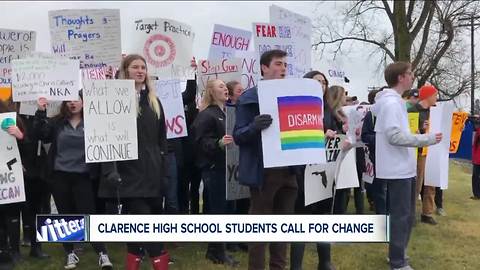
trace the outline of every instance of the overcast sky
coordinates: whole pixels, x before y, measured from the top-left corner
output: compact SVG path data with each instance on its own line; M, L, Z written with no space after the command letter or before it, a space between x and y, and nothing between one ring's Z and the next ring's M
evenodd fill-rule
M148 17L153 18L168 18L183 22L191 25L195 33L194 54L198 59L205 58L208 54L209 44L214 24L216 23L251 31L252 22L269 22L269 6L273 4L280 6L313 19L323 14L337 11L343 3L328 2L323 4L317 10L318 2L304 2L296 1L274 2L270 1L260 2L177 2L95 2L0 2L0 10L2 10L2 17L0 21L0 28L6 28L24 30L33 30L37 32L37 51L50 52L50 38L48 22L48 11L60 9L85 9L108 8L120 9L122 29L122 50L128 52L130 45L129 34L126 30L132 25L135 19ZM336 65L343 69L351 81L348 91L365 101L367 93L367 87L384 85L381 72L376 72L377 61L368 58L369 47L356 46L355 52L346 57L337 58ZM320 60L312 53L312 68L317 69L325 73L332 64L325 58Z

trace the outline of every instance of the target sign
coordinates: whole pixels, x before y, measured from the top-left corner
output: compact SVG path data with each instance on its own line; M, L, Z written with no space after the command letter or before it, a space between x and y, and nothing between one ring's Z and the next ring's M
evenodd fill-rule
M148 38L145 44L144 49L144 55L148 63L158 68L165 67L173 63L176 56L176 48L174 43L170 37L159 34L155 34Z

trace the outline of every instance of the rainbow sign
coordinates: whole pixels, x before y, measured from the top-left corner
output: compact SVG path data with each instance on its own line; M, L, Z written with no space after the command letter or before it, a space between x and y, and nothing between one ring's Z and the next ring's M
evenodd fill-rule
M280 130L281 150L287 150L313 148L325 148L325 138L323 128L323 104L321 98L313 96L285 96L283 97L277 97L280 125Z

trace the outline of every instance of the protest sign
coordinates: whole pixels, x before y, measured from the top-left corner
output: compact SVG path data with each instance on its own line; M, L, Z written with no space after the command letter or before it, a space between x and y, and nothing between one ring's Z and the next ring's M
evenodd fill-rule
M317 164L307 165L305 169L304 178L305 176L304 182L305 206L320 201L333 197L333 186L335 170L335 162L330 163L322 164Z
M341 189L359 187L358 175L356 165L356 148L352 148L348 150L342 150L337 160L336 170L335 177L335 189Z
M20 105L19 114L24 115L34 116L36 111L37 111L38 107L37 101L24 101L20 103ZM46 113L47 111L47 117L52 117L56 115L60 112L60 108L62 103L62 101L49 101L47 104Z
M291 27L291 34L294 46L295 46L292 67L293 77L303 77L303 75L311 70L311 58L312 42L311 44L312 26L311 19L278 6L272 5L269 10L270 12L270 23L278 25L287 25Z
M165 114L165 118L167 130L167 139L183 137L188 136L186 123L185 116L184 106L182 96L182 91L180 87L180 80L160 80L156 82L156 90L157 96L160 100Z
M295 66L296 47L295 40L291 34L291 27L287 25L281 25L262 23L253 23L253 36L257 61L256 69L260 72L260 56L265 52L270 50L279 49L286 52L286 60L287 64L286 75L288 77L303 77L293 72L298 69Z
M244 89L248 89L257 86L257 83L260 78L260 73L257 67L257 57L255 52L247 51L249 52L240 51L236 51L236 57L242 59L242 77L241 82Z
M310 79L294 79L289 79L269 80L259 81L258 90L258 97L260 110L260 114L269 114L273 119L271 126L266 129L262 130L262 142L264 166L266 168L294 165L315 164L322 164L326 162L325 157L325 138L323 128L323 93L320 85L317 81Z
M24 57L27 53L35 50L36 32L32 31L19 30L5 29L0 29L0 89L9 88L11 83L12 70L11 69L11 62L16 59L20 59Z
M121 40L120 11L117 9L72 9L68 10L58 10L48 11L51 42L51 51L56 55L67 57L80 60L80 68L104 68L108 66L112 66L119 67L121 59Z
M452 129L451 134L450 147L449 151L451 154L457 152L459 146L462 133L465 123L465 122L468 118L468 113L466 112L455 112L453 113L452 122Z
M78 100L78 92L80 88L79 81L79 61L60 58L41 58L33 57L12 61L12 91L13 101L29 101L36 100L41 97L45 97L48 100Z
M6 132L9 126L16 125L16 113L12 112L13 113L4 113L0 114L0 122L1 126L0 135L0 204L7 204L11 203L22 202L26 200L23 173L23 168L19 151L16 138Z
M133 27L133 35L131 40L134 41L132 53L137 53L143 56L147 62L150 75L158 76L161 79L170 79L174 78L182 80L194 79L194 69L190 66L193 55L193 46L194 34L190 26L180 22L172 20L159 18L155 19L141 19L135 20Z
M428 153L426 158L425 179L425 185L437 187L444 189L448 189L449 156L450 142L452 127L452 117L454 109L454 106L452 102L438 102L436 106L430 108L429 133L433 134L442 133L443 137L440 143L428 147Z
M133 80L89 80L84 83L84 91L83 95L84 109L85 151L86 163L93 163L111 161L131 160L138 159L137 128L137 98Z
M371 105L355 105L351 106L344 106L342 109L347 117L348 128L347 133L350 143L359 147L363 147L363 143L361 141L361 134L364 120L365 116L370 109Z
M199 95L202 96L206 88L207 82L211 80L219 79L226 83L230 81L236 81L240 82L242 77L241 72L241 59L237 58L230 59L203 60L198 61L197 90Z
M250 196L249 188L246 186L240 185L238 178L239 152L239 147L234 142L226 146L226 160L227 164L226 173L226 200L236 200L240 199L249 198ZM233 135L233 131L235 123L235 107L227 106L226 109L226 134Z
M365 172L363 172L362 179L363 181L367 183L372 184L375 176L375 170L374 165L371 159L370 158L370 151L368 147L364 147L365 155Z
M225 26L226 25L215 24L214 27L213 32L208 58L209 60L220 59L227 59L235 57L235 51L248 51L251 39L251 32L236 28Z
M118 68L111 66L112 67L92 68L87 68L81 69L82 77L82 79L87 80L101 80L112 79L115 75L118 70ZM112 78L108 78L107 75L109 71L112 75Z

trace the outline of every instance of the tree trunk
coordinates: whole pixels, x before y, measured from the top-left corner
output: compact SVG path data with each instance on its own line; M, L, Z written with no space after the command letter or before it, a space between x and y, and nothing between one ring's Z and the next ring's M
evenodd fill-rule
M404 0L398 0L394 2L394 8L393 13L395 20L395 25L396 29L394 29L395 37L395 57L396 61L403 61L410 62L410 57L411 45L410 34L408 29L408 25L406 13L406 5Z

